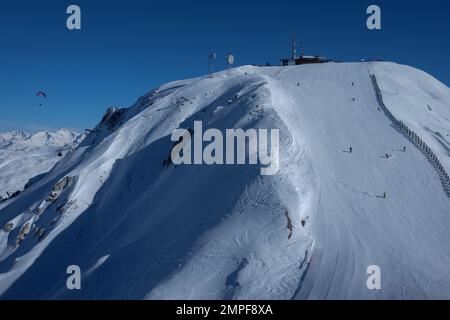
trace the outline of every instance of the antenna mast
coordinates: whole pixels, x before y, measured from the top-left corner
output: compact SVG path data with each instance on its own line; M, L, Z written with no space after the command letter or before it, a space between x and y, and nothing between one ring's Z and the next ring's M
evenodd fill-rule
M296 59L297 52L296 49L296 36L294 35L292 35L292 39L291 50L292 59Z
M211 78L213 78L214 66L214 61L216 58L216 54L213 52L211 52L208 56L208 63L210 75Z

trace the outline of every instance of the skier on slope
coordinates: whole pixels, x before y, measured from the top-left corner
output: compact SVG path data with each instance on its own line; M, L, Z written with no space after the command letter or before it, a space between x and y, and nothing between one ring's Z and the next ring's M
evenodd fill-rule
M350 154L351 152L352 154L352 150L353 150L351 146L349 149Z

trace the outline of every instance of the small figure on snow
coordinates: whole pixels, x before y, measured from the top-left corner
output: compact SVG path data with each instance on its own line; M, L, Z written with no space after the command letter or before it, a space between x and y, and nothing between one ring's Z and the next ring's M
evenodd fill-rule
M351 146L349 149L349 153L352 153L352 149L353 150Z

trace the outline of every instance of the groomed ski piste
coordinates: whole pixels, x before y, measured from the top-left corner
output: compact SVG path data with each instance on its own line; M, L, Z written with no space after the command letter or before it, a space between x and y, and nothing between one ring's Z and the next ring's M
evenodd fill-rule
M69 153L48 173L35 182L20 195L0 206L0 299L395 299L450 299L450 199L445 189L446 173L450 172L450 89L426 73L410 67L386 62L362 63L337 63L284 67L242 67L204 77L167 84L142 97L129 109L109 109L99 124L76 149ZM192 128L194 121L202 121L204 129L259 128L280 130L279 172L272 176L260 175L260 165L162 165L172 149L171 133L177 128ZM82 270L81 290L68 290L66 269L75 264ZM381 290L369 290L367 267L377 265L381 271ZM392 120L400 121L422 141L422 149ZM424 150L432 151L438 162L430 158Z

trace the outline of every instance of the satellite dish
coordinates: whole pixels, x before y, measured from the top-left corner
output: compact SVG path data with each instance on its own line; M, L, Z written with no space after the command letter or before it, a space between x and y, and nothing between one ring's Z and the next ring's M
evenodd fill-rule
M235 60L234 55L230 54L228 54L227 59L227 63L230 65L234 64Z

